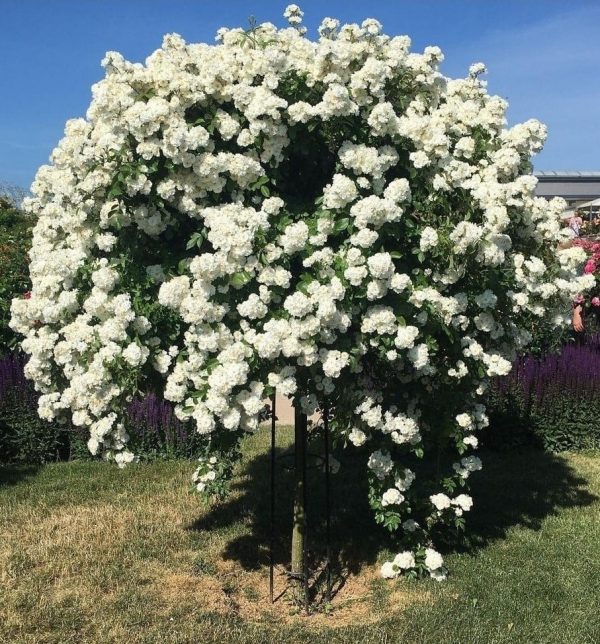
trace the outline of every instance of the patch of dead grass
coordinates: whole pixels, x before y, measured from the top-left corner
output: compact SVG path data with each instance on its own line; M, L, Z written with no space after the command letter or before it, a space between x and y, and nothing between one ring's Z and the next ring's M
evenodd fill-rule
M205 547L199 549L187 527L199 514L198 500L177 486L167 486L151 496L143 496L94 504L39 506L16 505L0 524L0 581L2 585L0 619L10 631L23 633L22 641L29 640L25 634L32 620L37 622L40 641L45 641L41 633L53 630L52 614L63 620L81 618L80 634L87 633L92 642L106 631L106 622L111 623L111 633L121 632L128 621L135 621L136 611L153 611L150 619L169 621L175 613L178 622L190 620L190 628L197 612L209 612L253 622L288 623L300 622L317 627L333 627L376 622L380 616L372 601L372 584L378 577L374 566L364 567L359 574L347 575L325 611L322 605L308 617L283 593L273 605L269 601L268 567L248 572L234 562L223 558L230 535L217 532L208 534ZM398 613L411 603L429 601L427 593L406 587L390 593L385 614ZM200 557L210 565L211 574L194 572L194 563ZM288 586L285 574L276 575L276 591L279 595Z
M330 603L325 606L321 598L317 598L310 615L306 615L300 606L290 598L293 590L282 571L275 578L276 600L272 605L269 599L268 568L255 571L245 571L228 562L218 561L218 571L214 574L193 575L170 570L162 566L155 566L151 573L153 579L148 588L158 599L157 603L166 614L185 604L198 607L204 610L255 622L301 623L317 627L336 627L377 623L382 615L381 610L374 610L372 585L381 579L377 566L364 567L359 573L348 575L339 589L334 594ZM385 609L386 616L401 614L412 603L431 601L430 593L404 584L400 589L397 584L387 598Z

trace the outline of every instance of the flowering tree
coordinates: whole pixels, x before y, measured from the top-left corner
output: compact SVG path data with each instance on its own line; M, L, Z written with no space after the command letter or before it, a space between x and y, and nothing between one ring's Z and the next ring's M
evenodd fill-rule
M292 4L285 12L291 27L279 30L270 23L217 32L218 45L188 44L173 34L141 66L110 52L103 61L107 77L95 86L87 118L70 121L49 165L39 169L27 207L38 216L31 256L32 298L13 301L12 326L26 337L21 345L30 356L26 371L41 392L38 411L44 419L69 414L76 425L90 428L89 449L123 465L135 459L127 448L126 403L137 392L156 391L175 403L178 418L193 421L207 445L193 478L199 491L222 493L243 436L258 429L263 400L275 390L292 397L299 410L310 415L326 401L334 411L333 430L339 442L368 446L369 496L377 521L398 534L400 555L382 567L383 576L428 573L440 580L447 573L432 540L443 525L461 527L472 500L465 492L468 476L479 468L476 431L488 423L480 397L490 377L508 373L514 352L528 344L530 320L544 317L559 325L567 321L571 299L590 285L592 277L576 275L585 252L579 248L556 249L566 237L558 221L565 202L536 199L529 157L541 148L546 130L537 120L505 129L505 101L486 93L482 64L473 65L466 79L450 80L437 71L443 55L435 46L410 54L410 38L384 36L376 19L342 26L335 19L324 19L316 42L306 38L299 9Z

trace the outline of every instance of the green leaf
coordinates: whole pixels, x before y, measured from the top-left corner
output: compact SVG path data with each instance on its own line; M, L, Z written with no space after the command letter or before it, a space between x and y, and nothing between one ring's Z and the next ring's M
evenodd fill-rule
M188 258L183 258L185 259L180 260L178 264L178 270L179 274L182 274L186 272L192 259Z
M252 188L259 188L264 185L268 183L269 183L269 177L265 175L262 175L253 185L252 183Z
M219 359L215 357L210 359L205 363L205 367L206 369L210 374L219 364Z
M278 221L276 225L277 229L279 232L283 232L288 225L292 223L292 219L288 216L284 216Z
M123 188L121 184L119 183L115 183L110 189L108 193L108 198L113 198L121 196L123 193Z
M229 281L229 284L236 289L240 289L244 286L249 283L251 279L251 274L245 271L241 271L232 275Z
M122 217L118 214L114 215L110 218L110 226L117 230L121 230L123 227L123 223L124 221Z
M186 245L186 249L189 250L195 246L201 247L199 246L202 244L203 238L203 234L199 232L195 232L190 238Z
M348 227L350 223L350 219L348 218L344 218L337 220L334 225L334 233L338 233L346 230Z

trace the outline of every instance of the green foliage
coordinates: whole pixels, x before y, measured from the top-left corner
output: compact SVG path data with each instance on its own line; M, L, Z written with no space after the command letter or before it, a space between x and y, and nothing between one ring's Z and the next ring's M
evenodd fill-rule
M55 461L86 460L95 460L88 450L84 433L68 423L62 424L55 421L49 422L38 417L36 396L32 395L28 401L0 399L0 462L10 463L41 464ZM155 426L145 418L131 419L128 429L135 452L141 461L150 461L194 458L201 450L203 443L200 436L189 428L182 429L182 425L175 418Z
M531 330L533 337L531 344L527 348L528 353L535 356L540 357L544 355L560 351L562 347L573 342L574 338L572 330L566 327L557 327L544 318L535 318L531 320Z
M30 288L30 283L27 268L28 259L27 254L31 244L31 229L32 223L24 213L14 207L7 201L0 198L0 356L16 346L17 340L15 333L8 326L10 315L11 300L15 297L23 296Z
M61 460L68 460L89 455L84 439L81 433L67 423L49 422L40 418L37 413L37 395L31 383L23 377L23 361L18 355L12 354L0 358L0 461L33 464L38 464Z
M51 423L39 418L36 407L28 408L21 405L0 404L0 453L2 462L15 462L31 464L41 464L50 462L77 459L90 457L82 435L67 424Z
M513 388L507 392L491 391L488 404L491 426L486 432L484 441L487 446L504 450L520 449L525 446L532 446L555 452L600 449L600 400L595 397L574 397L569 393L548 399L542 404L533 404L525 394Z
M31 382L26 380L23 373L23 359L17 354L10 354L0 358L0 462L36 464L58 461L94 458L87 449L87 438L84 431L68 423L50 422L39 417L37 413L37 395ZM189 423L183 423L176 418L170 405L150 394L141 399L135 399L128 404L126 415L126 422L131 444L142 461L147 461L194 457L201 453L204 443L201 436L190 427ZM235 444L222 448L233 449Z

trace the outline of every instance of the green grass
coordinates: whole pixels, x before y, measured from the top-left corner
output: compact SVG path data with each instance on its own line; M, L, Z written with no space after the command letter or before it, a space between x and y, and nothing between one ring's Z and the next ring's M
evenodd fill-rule
M231 497L219 506L206 506L190 489L191 462L162 462L119 469L105 463L73 462L41 467L0 467L0 642L191 642L353 642L494 643L499 642L580 644L600 642L600 455L554 455L537 452L484 455L484 472L474 479L476 507L469 518L470 545L450 548L446 556L451 575L445 583L400 580L390 583L376 577L376 569L391 544L375 525L367 506L363 479L346 466L333 479L337 595L332 604L309 617L293 616L294 607L281 599L272 610L267 605L269 513L267 436L263 433L248 441ZM277 515L280 533L275 552L279 571L287 560L289 524L289 472L280 468ZM320 473L312 471L311 555L314 563L322 554L323 532L317 525L322 515ZM289 431L280 432L280 454L289 445ZM284 588L283 576L277 575L277 590Z

